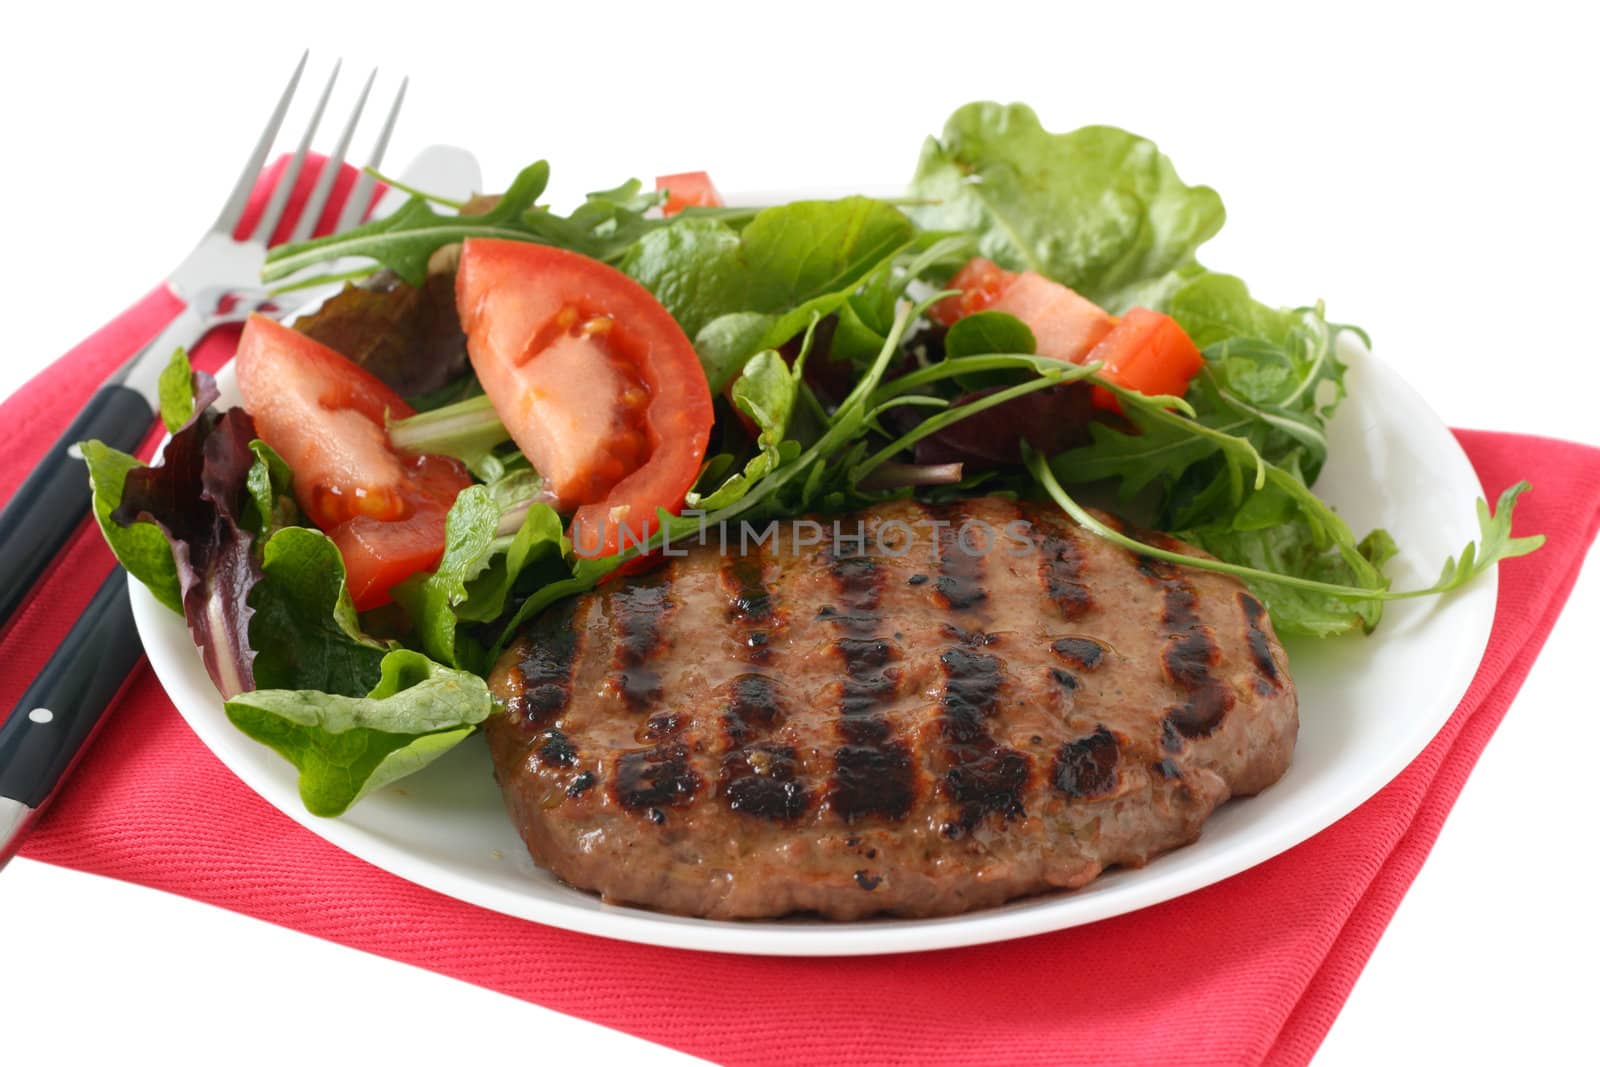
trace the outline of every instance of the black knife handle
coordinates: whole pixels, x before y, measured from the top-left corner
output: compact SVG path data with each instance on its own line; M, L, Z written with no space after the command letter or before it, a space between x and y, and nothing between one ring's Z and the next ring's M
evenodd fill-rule
M120 567L114 568L72 629L0 728L0 795L37 810L43 807L89 742L107 707L139 661L142 650L129 603L127 573Z
M103 385L0 512L0 626L4 625L63 546L70 539L90 510L91 490L83 462L68 451L76 444L92 437L122 451L134 451L150 430L155 416L147 399L138 392L120 384Z

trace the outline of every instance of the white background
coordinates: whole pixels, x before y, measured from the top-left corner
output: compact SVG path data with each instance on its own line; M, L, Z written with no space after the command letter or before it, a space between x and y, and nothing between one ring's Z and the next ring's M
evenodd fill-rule
M958 103L977 98L1029 101L1052 128L1106 121L1153 136L1188 180L1216 186L1229 208L1229 225L1203 252L1207 264L1242 274L1272 303L1327 299L1330 317L1359 324L1450 425L1536 432L1600 443L1595 249L1600 246L1594 33L1575 5L1401 10L1344 3L1319 9L918 3L876 4L521 4L498 10L377 4L329 15L325 5L276 4L263 10L32 5L10 14L0 54L0 198L6 205L4 395L148 289L186 250L212 216L300 48L313 45L315 72L343 53L353 74L381 64L380 90L409 72L413 88L389 160L439 141L476 151L492 187L536 157L552 160L557 203L624 178L708 167L724 189L904 181L922 141ZM671 1063L673 1054L464 985L166 895L20 861L0 875L0 994L10 1063L21 1046L83 1059L145 1049L185 1063L244 1050L249 1060L326 1060L357 1054L416 1062L508 1055ZM1588 640L1600 609L1600 567L1593 558L1558 628L1319 1056L1318 1063L1561 1061L1588 1047L1600 927L1592 903L1592 758L1585 748L1597 710Z

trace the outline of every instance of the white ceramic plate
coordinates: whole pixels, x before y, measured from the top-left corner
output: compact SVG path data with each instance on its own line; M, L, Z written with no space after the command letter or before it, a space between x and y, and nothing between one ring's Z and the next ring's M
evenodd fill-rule
M292 766L232 728L181 619L163 608L137 582L131 584L134 615L152 665L180 712L215 754L268 802L331 843L403 878L483 907L559 927L649 944L748 954L855 955L928 950L996 941L1066 928L1142 908L1220 881L1298 844L1354 809L1390 780L1423 749L1452 713L1476 670L1490 631L1498 585L1492 572L1452 597L1393 603L1374 637L1290 644L1292 668L1301 698L1301 728L1293 766L1282 780L1258 797L1229 802L1210 819L1199 842L1155 859L1145 869L1112 871L1079 891L1031 899L962 916L928 920L717 922L604 904L595 896L566 886L533 864L504 811L485 744L476 736L419 774L366 798L343 818L325 821L303 811ZM1359 534L1376 525L1387 526L1403 549L1389 569L1399 588L1430 583L1442 561L1478 534L1472 504L1482 489L1455 438L1397 374L1345 334L1349 395L1330 427L1330 458L1317 487ZM224 402L238 402L230 367L221 377Z

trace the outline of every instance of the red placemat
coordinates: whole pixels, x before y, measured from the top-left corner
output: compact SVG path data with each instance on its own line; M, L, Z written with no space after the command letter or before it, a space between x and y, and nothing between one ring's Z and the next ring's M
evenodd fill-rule
M1459 436L1490 498L1531 470L1538 484L1519 504L1517 531L1548 534L1544 550L1504 564L1493 635L1475 681L1449 723L1410 767L1368 803L1310 841L1222 883L1143 911L1071 930L1001 944L913 955L842 959L781 959L722 956L620 943L501 916L408 883L338 850L292 822L241 784L191 733L145 665L137 668L96 744L22 851L32 858L165 889L478 984L725 1063L858 1062L957 1063L1303 1063L1311 1057L1435 839L1444 817L1539 651L1575 580L1600 520L1600 450L1543 438L1462 431ZM68 354L0 408L16 432L0 441L0 495L6 498L111 367L155 333L177 307L158 290ZM80 611L111 562L95 531L85 529L1 641L0 706L11 706ZM230 351L231 336L211 340L198 361L213 365Z

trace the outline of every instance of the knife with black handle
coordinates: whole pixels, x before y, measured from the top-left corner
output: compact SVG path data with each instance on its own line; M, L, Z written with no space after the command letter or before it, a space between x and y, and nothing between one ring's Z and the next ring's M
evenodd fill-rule
M0 726L0 868L11 858L33 819L42 811L87 747L116 694L134 670L143 652L131 611L127 573L119 566L112 570L56 652Z
M91 510L91 487L75 445L95 438L122 452L134 452L153 428L159 407L159 374L176 345L194 342L206 325L187 308L158 336L98 390L0 512L0 627L7 622Z

